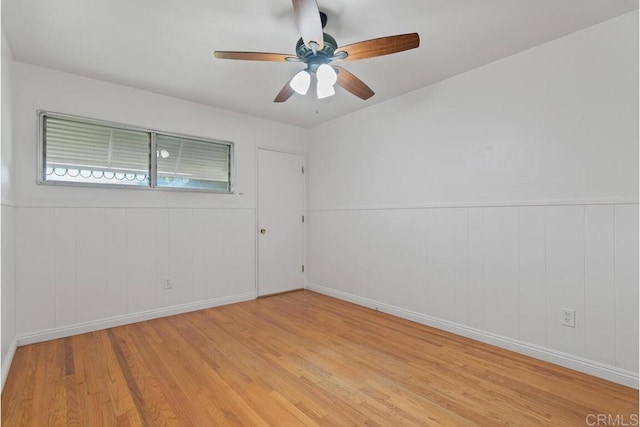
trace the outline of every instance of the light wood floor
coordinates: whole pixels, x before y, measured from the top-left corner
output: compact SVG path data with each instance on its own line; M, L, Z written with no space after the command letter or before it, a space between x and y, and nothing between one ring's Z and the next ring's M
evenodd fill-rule
M2 397L2 425L152 426L171 425L200 426L223 425L372 425L390 426L413 425L585 425L587 414L621 414L628 420L638 412L638 391L387 315L307 291L303 291L170 317L18 348Z

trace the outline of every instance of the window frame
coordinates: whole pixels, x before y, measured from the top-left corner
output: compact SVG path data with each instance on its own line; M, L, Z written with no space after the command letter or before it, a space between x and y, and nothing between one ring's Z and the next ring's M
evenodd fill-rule
M225 194L235 194L234 186L235 180L235 167L234 142L164 131L109 121L53 112L44 110L38 110L37 166L36 181L38 185L45 185L77 187L144 190L190 192ZM46 117L102 126L117 129L149 133L149 183L145 186L113 184L105 183L93 183L58 181L47 180L45 176L46 172L46 152L45 121ZM177 187L157 187L157 156L152 156L156 151L156 135L162 135L177 138L194 140L198 142L202 142L228 146L229 150L228 168L229 190Z

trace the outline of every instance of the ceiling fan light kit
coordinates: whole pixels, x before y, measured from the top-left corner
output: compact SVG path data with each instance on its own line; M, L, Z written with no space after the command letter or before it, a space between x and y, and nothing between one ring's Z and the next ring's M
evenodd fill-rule
M305 95L309 89L311 81L311 77L310 73L305 70L302 70L293 77L289 83L290 87L297 93L301 95Z
M334 84L337 82L337 73L332 67L327 64L321 64L318 68L316 73L317 79L317 95L318 99L322 99L331 96L335 94Z
M323 32L327 19L325 14L319 11L316 0L293 0L293 9L301 36L296 45L296 56L277 53L221 51L214 52L215 58L242 60L302 62L306 64L307 68L295 74L280 91L273 102L286 102L295 92L303 96L307 93L311 83L311 75L315 73L317 82L316 91L318 99L326 98L335 94L335 84L365 101L375 94L367 85L354 75L340 66L330 65L335 61L347 61L371 58L395 53L419 47L420 41L418 33L410 33L367 40L340 47L332 36Z

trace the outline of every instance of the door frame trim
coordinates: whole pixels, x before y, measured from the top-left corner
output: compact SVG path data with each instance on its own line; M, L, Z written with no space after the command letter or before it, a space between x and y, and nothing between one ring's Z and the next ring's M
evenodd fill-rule
M307 152L267 145L257 144L255 150L255 208L254 240L255 252L255 287L256 297L260 299L259 286L259 216L260 212L259 205L259 193L260 189L259 174L259 151L261 150L302 156L302 164L305 170L303 177L303 190L302 194L303 210L305 221L302 225L302 260L304 265L307 266L307 228L308 220L307 187ZM302 289L306 288L308 268L306 268L302 273Z

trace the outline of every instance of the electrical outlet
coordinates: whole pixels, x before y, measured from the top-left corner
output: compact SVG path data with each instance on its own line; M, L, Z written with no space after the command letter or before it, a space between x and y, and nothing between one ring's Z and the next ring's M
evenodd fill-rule
M163 289L168 290L168 289L172 289L172 284L171 279L167 278L165 278L163 286Z
M561 325L569 327L575 328L575 310L573 309L561 308Z

